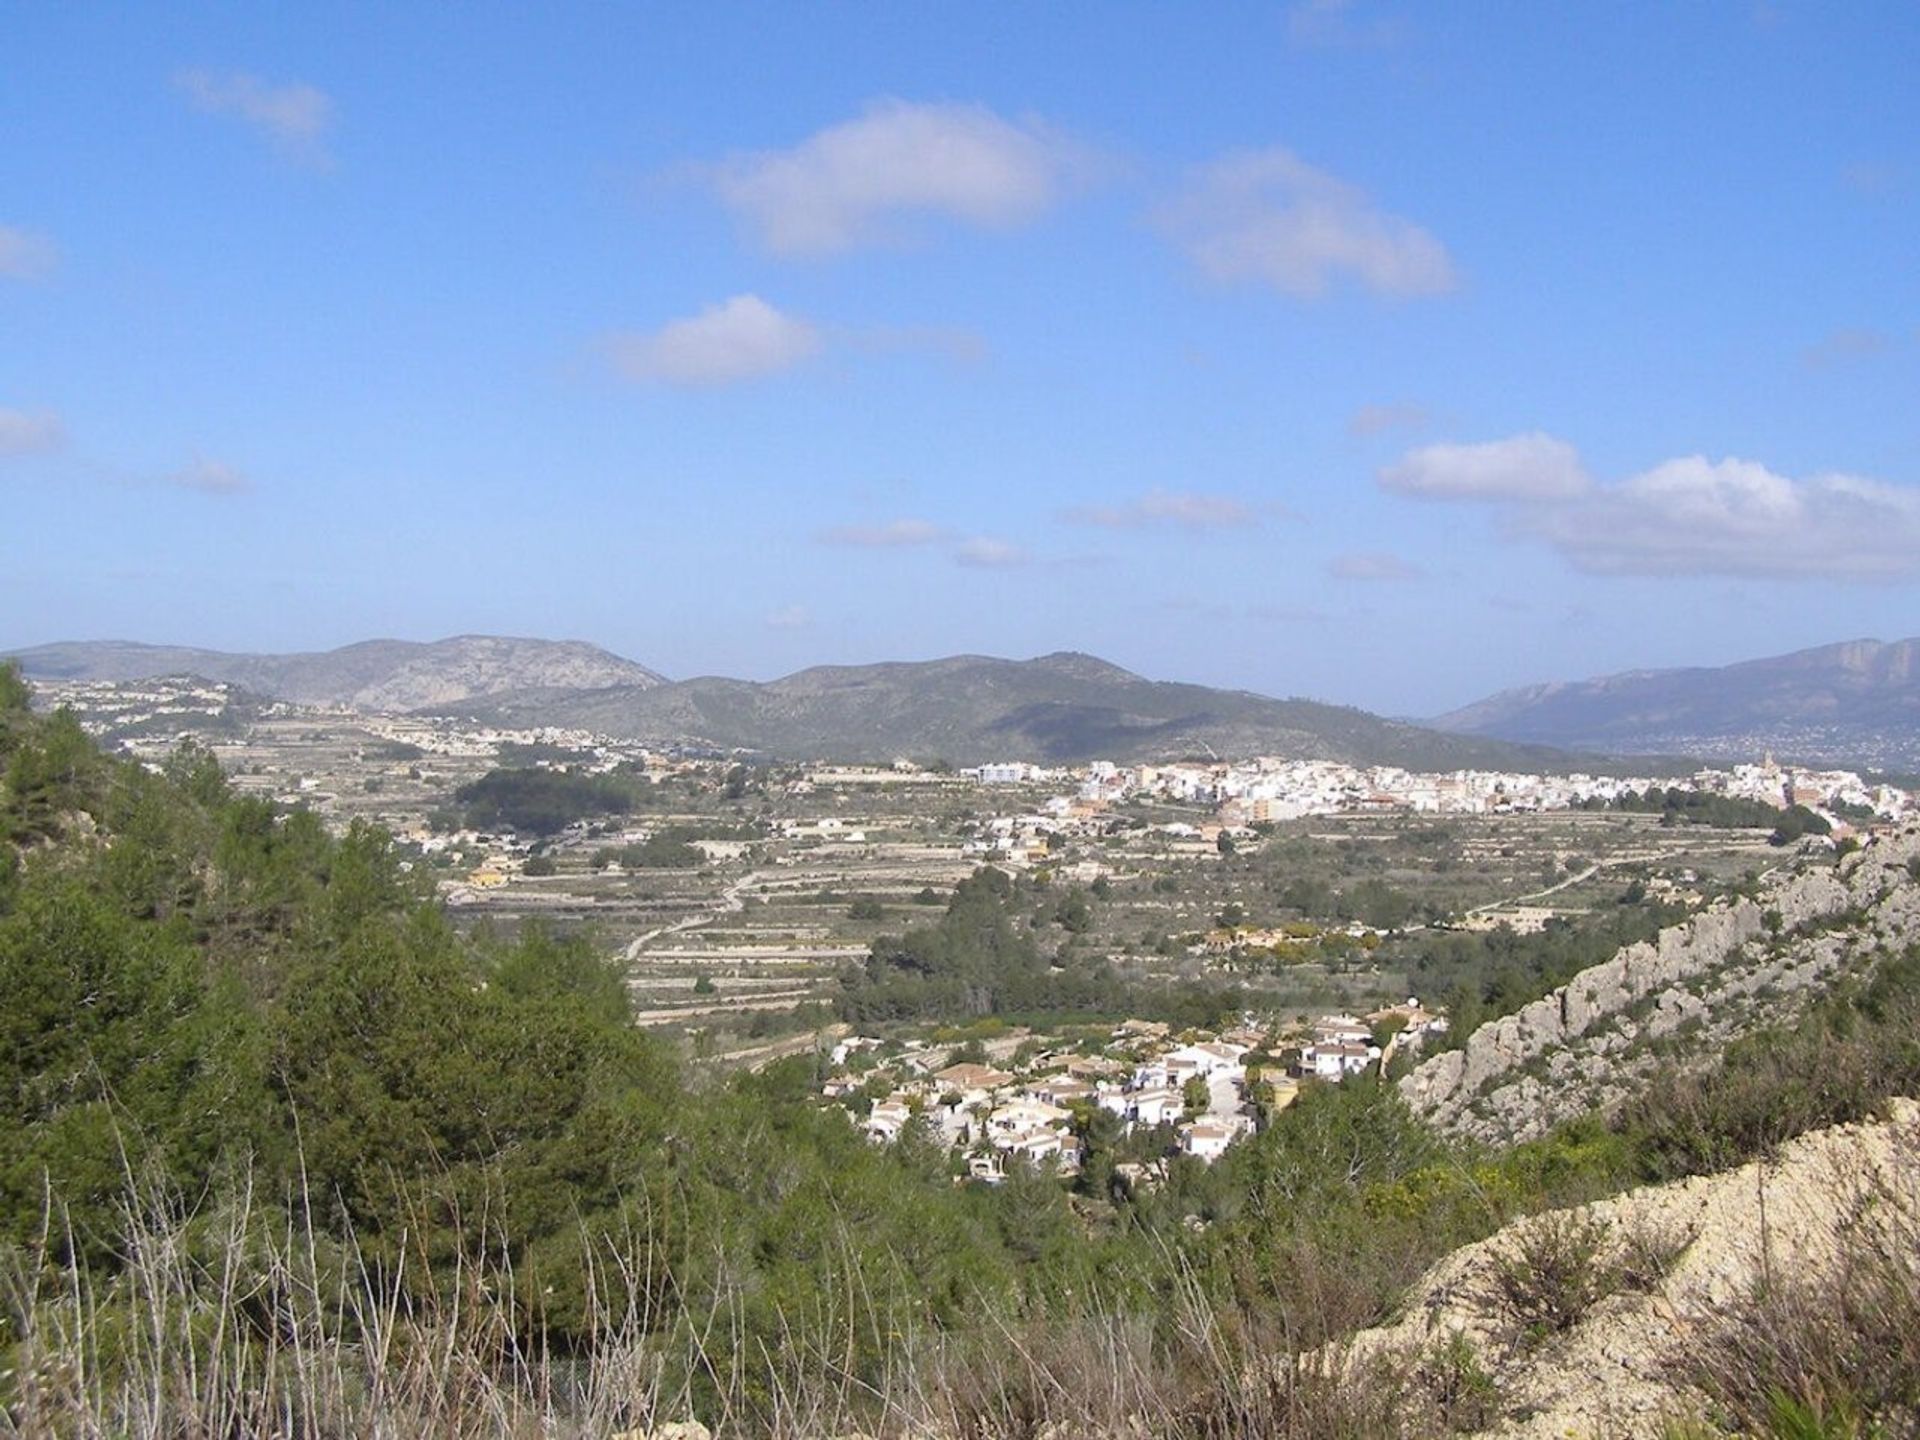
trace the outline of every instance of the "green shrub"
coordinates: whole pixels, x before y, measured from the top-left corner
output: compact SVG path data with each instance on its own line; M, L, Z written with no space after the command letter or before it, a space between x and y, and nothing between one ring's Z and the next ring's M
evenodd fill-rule
M1517 1325L1524 1343L1535 1344L1574 1328L1598 1301L1620 1288L1620 1273L1606 1258L1608 1231L1604 1224L1571 1212L1554 1212L1525 1224L1512 1250L1496 1257L1493 1271L1497 1295L1507 1316Z

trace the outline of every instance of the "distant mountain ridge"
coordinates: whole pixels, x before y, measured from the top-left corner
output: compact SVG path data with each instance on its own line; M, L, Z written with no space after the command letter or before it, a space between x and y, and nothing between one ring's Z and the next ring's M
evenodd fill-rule
M640 689L665 683L655 671L584 642L467 635L431 642L371 640L324 652L285 654L245 654L114 641L54 643L14 652L27 677L79 680L136 680L168 675L190 675L230 683L269 698L316 705L342 705L369 711L409 711L453 704L505 692L568 691L618 686Z
M1528 743L1620 753L1748 754L1767 748L1802 758L1891 766L1920 765L1920 638L1887 643L1860 639L1719 667L1632 671L1584 681L1545 684L1504 691L1428 722L1441 730Z
M782 759L868 761L904 756L966 764L1010 758L1061 764L1098 759L1120 762L1268 755L1434 771L1466 768L1544 771L1602 767L1605 762L1539 746L1437 730L1333 704L1147 679L1093 656L1067 651L1022 661L966 654L925 661L816 667L765 683L708 676L672 683L646 667L583 643L466 635L436 642L371 641L313 654L253 655L119 642L65 642L15 652L30 679L132 680L190 674L295 703L456 716L516 728L559 726L662 745L693 745Z
M1023 661L964 654L930 661L815 667L764 684L709 676L651 688L619 687L573 695L501 696L460 712L504 724L554 724L644 741L689 742L786 758L870 760L901 756L969 764L996 759L1026 759L1062 763L1100 758L1126 763L1212 754L1228 758L1265 754L1433 769L1467 768L1565 768L1571 758L1545 749L1452 735L1330 704L1146 679L1095 657L1066 651Z

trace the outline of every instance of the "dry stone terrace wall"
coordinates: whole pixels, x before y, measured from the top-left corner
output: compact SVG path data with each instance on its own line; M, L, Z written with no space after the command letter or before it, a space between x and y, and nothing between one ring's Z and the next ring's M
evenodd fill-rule
M1920 852L1920 827L1877 838L1834 871L1821 870L1785 879L1755 899L1724 902L1575 976L1568 984L1510 1015L1482 1026L1458 1050L1435 1056L1404 1077L1399 1087L1414 1111L1444 1129L1480 1133L1490 1129L1469 1113L1470 1106L1486 1112L1490 1097L1513 1102L1494 1105L1503 1118L1485 1138L1520 1138L1560 1119L1545 1102L1553 1090L1521 1072L1542 1062L1561 1062L1551 1068L1593 1081L1605 1080L1607 1053L1640 1032L1669 1033L1688 1017L1710 1020L1714 1000L1770 989L1807 989L1844 964L1849 949L1830 937L1810 938L1785 949L1771 945L1770 912L1778 912L1781 936L1855 914L1862 916L1864 942L1905 944L1920 939L1920 888L1908 866ZM1584 1052L1579 1066L1565 1065L1570 1046ZM1635 1023L1626 1017L1643 1009L1653 1013Z

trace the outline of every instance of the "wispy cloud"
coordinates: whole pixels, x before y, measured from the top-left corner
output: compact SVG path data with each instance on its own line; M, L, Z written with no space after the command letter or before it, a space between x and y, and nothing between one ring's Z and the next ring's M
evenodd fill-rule
M1258 604L1247 607L1247 618L1268 623L1322 625L1329 623L1333 617L1329 612L1315 607L1303 607L1267 604Z
M32 281L45 278L58 266L58 252L52 241L39 233L9 225L0 224L0 277L22 281Z
M930 355L962 366L977 365L987 358L990 348L985 338L977 332L960 327L914 326L879 326L852 331L845 336L844 343L848 349L876 356L901 355Z
M1867 327L1844 327L1832 331L1802 353L1802 361L1809 369L1824 370L1849 363L1877 358L1894 350L1896 342L1894 337L1883 331Z
M49 411L30 412L0 407L0 457L21 456L51 452L62 447L67 440L65 428L59 416Z
M797 630L807 628L812 624L812 616L807 607L797 604L791 604L779 608L766 615L765 623L769 628L779 630Z
M1015 569L1037 564L1062 565L1089 563L1085 557L1039 561L1025 545L996 536L959 532L920 518L902 518L878 523L841 525L817 532L815 539L821 544L874 551L933 550L960 566L979 569Z
M1434 499L1534 500L1570 497L1585 492L1591 483L1573 447L1539 431L1477 444L1434 444L1413 451L1379 473L1383 488L1405 495Z
M1406 37L1407 28L1401 20L1387 17L1363 18L1355 14L1357 7L1349 0L1298 0L1287 11L1289 39L1300 45L1343 48L1387 46L1398 43Z
M1920 576L1920 489L1839 473L1798 480L1778 474L1756 462L1731 457L1715 461L1699 455L1671 459L1619 482L1605 483L1590 478L1570 444L1536 433L1479 446L1427 447L1381 473L1381 485L1398 493L1491 504L1509 537L1546 543L1580 570L1596 573L1674 576L1711 575L1868 581Z
M1195 171L1182 195L1160 213L1161 225L1205 276L1220 282L1252 281L1301 299L1323 296L1337 281L1349 280L1376 294L1398 297L1430 295L1452 290L1458 282L1454 265L1443 243L1418 224L1381 209L1359 188L1306 164L1285 147L1233 153Z
M1113 529L1165 527L1199 530L1252 527L1260 522L1255 509L1232 497L1192 492L1177 492L1157 488L1132 501L1116 505L1077 506L1061 511L1061 518L1069 522Z
M1405 581L1421 578L1425 573L1421 568L1390 552L1349 552L1333 558L1328 568L1331 575L1338 579L1368 582L1384 582Z
M675 320L652 332L615 335L608 345L615 368L632 380L692 388L713 388L768 376L793 368L819 353L822 343L817 329L809 322L782 312L753 294L742 294L708 307L695 316Z
M1432 423L1431 413L1419 405L1400 403L1363 405L1351 415L1347 423L1348 434L1355 438L1369 438L1397 431L1406 432L1428 429Z
M250 477L235 467L220 461L198 456L190 464L161 477L161 484L212 496L231 496L246 493L254 487Z
M1843 167L1841 174L1842 184L1857 194L1877 198L1892 194L1901 188L1902 172L1894 166L1873 162L1854 162Z
M857 524L838 526L822 531L817 538L824 544L873 549L905 548L927 545L943 539L945 532L938 526L924 519L902 518L876 524Z
M237 119L274 144L286 157L317 166L331 163L324 141L333 119L333 103L326 93L308 83L273 84L246 72L217 72L202 68L188 68L174 74L174 84L193 108L203 113Z
M962 541L954 548L953 557L955 563L972 568L1001 569L1019 568L1030 563L1032 557L1024 547L1003 539L986 536L975 536Z
M1233 614L1233 607L1216 600L1204 600L1190 594L1163 598L1153 608L1163 612L1200 620L1218 622L1230 619Z
M717 195L767 250L783 255L823 255L900 238L899 223L905 217L938 217L990 229L1007 229L1034 220L1056 200L1083 161L1079 148L1035 121L1009 122L984 106L947 103L919 104L889 98L871 103L859 117L818 131L791 149L739 154L710 169L709 179Z

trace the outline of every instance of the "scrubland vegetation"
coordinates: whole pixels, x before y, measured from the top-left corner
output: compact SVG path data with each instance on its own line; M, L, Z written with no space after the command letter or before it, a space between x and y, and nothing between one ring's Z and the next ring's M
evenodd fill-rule
M959 1436L1022 1435L1060 1418L1112 1433L1218 1436L1464 1433L1488 1416L1471 1356L1436 1354L1407 1369L1350 1373L1287 1361L1385 1317L1432 1259L1517 1215L1728 1164L1920 1085L1920 957L1891 955L1788 1032L1754 1038L1723 1067L1672 1073L1618 1117L1592 1117L1511 1151L1475 1152L1429 1133L1379 1081L1307 1089L1294 1108L1212 1168L1176 1161L1164 1185L1134 1193L1093 1145L1076 1182L1022 1170L1000 1187L959 1186L932 1145L873 1146L813 1097L812 1059L720 1080L697 1080L664 1043L634 1028L624 979L589 939L523 926L510 941L458 932L375 828L330 835L313 816L233 794L206 754L183 749L160 774L100 754L68 716L35 717L16 676L0 677L0 1411L7 1434L594 1434L693 1414L726 1433L795 1436L925 1425ZM999 880L966 883L935 922L880 943L846 990L845 1005L927 1014L982 986L998 1006L1072 1006L1115 979L1055 968L1010 921ZM1758 1323L1718 1368L1728 1417L1763 1414L1766 1385L1818 1417L1863 1372L1879 1377L1847 1402L1871 1413L1894 1364L1912 1385L1911 1343L1886 1332L1875 1365L1763 1354Z

